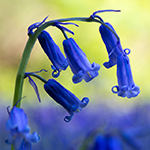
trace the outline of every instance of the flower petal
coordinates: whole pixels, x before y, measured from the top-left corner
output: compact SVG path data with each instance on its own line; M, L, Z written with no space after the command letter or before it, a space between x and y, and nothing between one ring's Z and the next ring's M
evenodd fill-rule
M27 74L28 79L29 77L29 82L35 91L36 94L39 101L40 103L41 101L39 93L38 88L36 84L33 79L29 76Z
M39 141L40 139L39 135L35 132L31 133L33 134L26 133L28 134L25 134L25 138L28 142L33 143L35 143Z

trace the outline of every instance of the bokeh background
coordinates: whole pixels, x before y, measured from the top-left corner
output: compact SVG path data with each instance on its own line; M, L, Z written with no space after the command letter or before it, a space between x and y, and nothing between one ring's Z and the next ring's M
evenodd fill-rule
M48 20L72 17L89 17L94 11L106 9L118 9L122 12L108 12L99 14L105 22L110 22L116 30L121 40L123 48L130 48L131 52L129 56L133 75L135 83L140 87L141 92L138 97L130 99L125 98L121 98L111 92L111 87L117 84L116 67L109 69L104 68L102 64L106 61L108 61L108 55L99 33L99 24L95 23L76 22L79 26L79 28L69 25L67 27L74 31L75 35L68 34L69 37L73 37L86 54L91 63L95 62L101 65L98 77L88 83L83 81L75 85L71 82L72 76L69 66L66 71L62 71L60 76L57 79L60 83L76 95L80 99L86 96L91 100L88 106L78 114L75 115L71 123L67 124L63 122L63 117L68 113L63 108L50 99L43 89L43 83L35 79L39 89L42 101L43 102L39 104L33 89L29 84L27 79L25 80L23 94L26 98L22 100L22 105L29 117L29 123L32 128L39 130L42 139L47 139L49 135L51 140L44 145L61 141L59 134L61 131L62 137L66 137L58 149L72 149L64 146L66 145L72 147L68 143L73 140L72 137L79 138L79 137L86 138L82 135L88 134L88 131L95 129L95 125L90 124L91 117L99 123L95 124L100 127L101 123L106 119L104 116L109 112L123 116L129 114L135 107L139 107L143 110L149 103L150 96L149 89L149 79L150 73L149 69L150 59L149 45L150 41L150 21L149 17L150 11L150 2L147 0L142 1L138 0L112 0L41 0L28 0L22 1L12 0L14 1L6 0L4 1L0 1L0 69L0 121L4 134L1 139L1 144L3 144L3 149L8 149L8 146L4 144L4 140L7 138L7 132L4 131L5 125L8 115L5 108L12 105L13 95L16 75L20 60L25 46L28 39L27 32L28 26L35 22L42 21L48 14L49 16ZM40 74L46 79L52 78L51 73L51 63L43 52L38 42L36 42L30 57L26 70L29 72L37 71L41 69L45 69L49 72ZM64 38L61 32L54 27L49 27L45 30L49 31L51 35L62 51L63 53L63 48L62 43ZM46 124L48 133L45 133L42 126L46 123L41 123L41 130L39 121L35 119L37 114L41 115L41 119L42 120L48 123ZM149 115L147 108L143 116L147 115L147 119ZM51 149L55 149L56 144L52 144ZM149 124L148 120L145 120L145 125ZM53 117L57 117L58 118L52 122ZM81 132L82 126L84 126L84 132ZM46 145L43 150L49 150ZM113 121L109 115L106 115L109 119ZM87 121L83 121L85 118ZM142 120L142 118L137 119ZM89 125L90 127L86 129ZM132 115L127 116L131 117Z

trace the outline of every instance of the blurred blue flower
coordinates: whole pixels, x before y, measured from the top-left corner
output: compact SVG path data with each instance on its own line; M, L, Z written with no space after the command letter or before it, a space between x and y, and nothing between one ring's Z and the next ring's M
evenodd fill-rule
M104 63L103 65L107 68L109 68L115 65L116 63L117 65L117 57L122 54L129 54L130 52L130 50L128 49L123 50L122 45L121 47L120 39L119 42L117 38L106 26L102 25L101 25L99 29L100 31L101 36L106 47L108 53L109 59L109 61ZM117 34L116 32L110 23L104 23L108 26Z
M92 81L91 80L97 76L98 76L98 72L100 68L100 65L95 63L93 63L91 64L87 58L85 54L76 43L74 40L75 39L70 38L65 40L64 39L63 44L65 53L67 57L68 62L74 75L72 79L74 83L77 83L82 81L83 78L86 82Z
M95 137L93 150L106 150L106 140L104 136L103 135L99 135Z
M53 40L49 33L47 31L43 31L39 34L38 39L40 44L46 54L52 63L53 64L52 69L54 70L52 74L53 78L54 76L55 78L59 76L61 70L66 70L67 66L68 68L68 64L67 60L62 53L59 48Z
M69 91L56 81L54 79L50 79L47 81L48 82L44 84L44 88L45 90L49 95L50 96L58 103L64 107L68 112L70 115L71 116L66 116L64 119L64 121L69 122L72 118L75 112L76 113L78 112L88 104L89 100L87 97L84 97L81 102L74 94Z
M93 150L123 150L122 145L120 139L114 136L110 135L99 135L97 136L96 136L94 144Z
M138 86L134 83L131 70L130 63L128 56L124 55L119 55L117 61L117 74L118 82L118 86L116 86L112 87L112 91L113 93L117 93L118 95L118 96L131 98L132 97L136 97L140 92L140 90ZM113 90L116 88L117 91Z
M9 113L9 118L6 123L6 129L10 132L9 137L6 141L7 144L11 144L13 145L15 150L30 150L32 145L32 143L34 143L38 142L40 138L39 137L36 132L33 132L31 135L29 132L30 129L28 125L27 117L23 110L24 109L18 108L15 105Z
M140 137L145 137L141 134L145 134L144 128L143 128L139 130L139 127L137 130L137 127L132 128L134 129L127 129L120 131L120 134L123 141L124 139L124 142L130 146L132 148L136 150L143 150L143 146L142 143L137 140L138 135ZM147 130L146 132L148 133Z

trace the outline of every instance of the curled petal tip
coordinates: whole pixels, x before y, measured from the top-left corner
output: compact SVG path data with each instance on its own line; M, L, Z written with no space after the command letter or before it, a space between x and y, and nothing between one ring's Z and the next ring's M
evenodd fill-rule
M119 87L117 86L113 86L112 89L111 89L114 94L118 93L119 89Z
M52 74L53 77L56 78L60 75L60 70L57 70L57 69L53 71Z
M66 116L64 119L65 122L70 122L72 118L72 116Z
M127 55L128 55L132 52L131 51L129 48L125 48L127 49L124 49L124 53Z
M81 102L83 103L83 107L86 107L89 102L89 98L88 97L84 97Z

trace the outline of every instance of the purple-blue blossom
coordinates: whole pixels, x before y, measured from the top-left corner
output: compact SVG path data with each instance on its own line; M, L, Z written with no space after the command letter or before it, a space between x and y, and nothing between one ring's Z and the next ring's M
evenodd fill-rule
M6 123L6 128L9 132L9 137L6 141L7 144L12 144L15 150L31 150L32 144L38 142L40 138L36 132L34 132L31 134L29 133L30 129L28 125L28 122L27 117L23 109L19 108L18 109L15 105L9 113L9 117Z
M93 148L91 149L96 150L106 150L107 146L106 145L107 143L105 137L102 135L97 135L94 140Z
M60 50L58 46L54 41L48 32L43 30L39 35L38 38L40 44L46 54L52 63L53 64L51 68L55 71L52 72L52 76L55 77L55 78L59 76L61 70L66 70L67 66L68 68L68 63L66 58L64 56Z
M123 150L123 149L120 139L118 137L108 134L106 135L99 135L95 137L93 149L91 150Z
M109 61L104 63L103 65L107 68L109 68L115 65L116 63L117 65L117 57L122 54L129 54L130 52L130 50L128 49L123 50L123 49L120 42L111 30L109 30L106 26L102 25L101 25L99 29L101 36L106 47L108 53L109 59ZM117 34L113 27L110 23L104 23L108 26Z
M85 54L82 50L76 43L74 39L70 38L69 38L63 41L64 50L68 61L68 63L73 73L74 74L72 79L74 83L77 83L82 81L83 78L86 82L92 81L91 80L96 77L97 77L99 73L98 72L100 68L100 65L94 62L91 64L87 58Z
M124 55L119 55L117 59L117 72L118 86L113 86L112 88L112 92L116 94L118 94L118 96L132 98L132 97L136 97L140 92L140 90L139 86L135 85L134 81L133 80L132 72L131 71L130 62L128 56Z
M75 95L65 88L59 83L55 80L54 79L50 79L47 81L48 82L44 84L44 88L46 92L47 92L49 96L53 98L56 102L66 109L70 115L71 116L66 116L64 119L64 121L69 122L72 118L74 114L75 113L80 112L82 108L86 107L87 103L88 105L89 99L86 97L85 97L80 101Z

